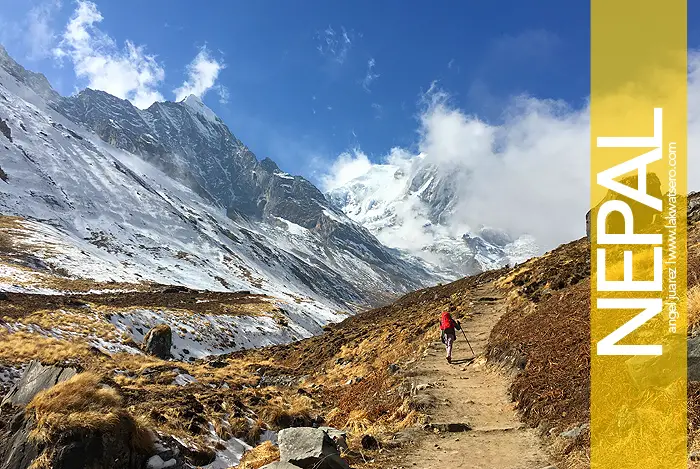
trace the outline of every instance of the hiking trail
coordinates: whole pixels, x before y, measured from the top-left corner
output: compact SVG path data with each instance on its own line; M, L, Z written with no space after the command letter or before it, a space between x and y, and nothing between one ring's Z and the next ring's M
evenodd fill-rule
M425 432L416 438L416 442L388 455L384 467L407 469L459 468L470 469L540 469L552 467L535 431L521 422L508 393L510 379L504 372L486 364L484 353L491 330L505 310L505 300L488 284L475 290L469 310L471 317L462 319L462 326L477 356L474 360L463 334L459 331L453 351L453 361L451 365L445 360L445 346L440 342L433 342L416 364L414 371L417 388L427 395L422 397L433 400L436 406L430 412L431 424L468 423L472 430L460 432Z

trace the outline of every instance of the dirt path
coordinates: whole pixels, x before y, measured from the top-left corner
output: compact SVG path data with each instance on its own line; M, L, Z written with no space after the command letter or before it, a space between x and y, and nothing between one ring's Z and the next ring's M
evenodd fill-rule
M491 329L501 316L504 306L503 298L495 298L492 290L486 286L474 292L471 320L461 321L478 358L470 361L471 353L462 333L458 331L459 336L454 348L452 366L446 362L444 345L439 342L432 344L418 364L415 371L419 389L437 403L431 416L431 423L469 423L472 430L464 432L427 433L419 438L414 445L407 446L393 455L387 467L425 469L431 468L452 469L539 469L549 467L548 459L534 430L523 426L507 393L509 378L502 372L486 365L483 355Z

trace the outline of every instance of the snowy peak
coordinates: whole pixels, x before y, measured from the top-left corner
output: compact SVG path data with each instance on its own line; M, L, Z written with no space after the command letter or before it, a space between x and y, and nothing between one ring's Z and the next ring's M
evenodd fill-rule
M180 102L187 106L208 119L212 121L216 122L220 121L219 117L209 108L204 104L200 97L193 94L191 94Z
M374 164L363 174L330 191L327 196L334 206L341 210L350 218L366 227L385 245L404 250L432 264L444 269L454 278L521 262L537 254L539 249L531 237L523 236L514 240L509 233L494 227L470 227L456 221L454 215L458 213L460 188L468 183L469 175L449 170L431 162L422 154L410 160L399 159L391 164Z

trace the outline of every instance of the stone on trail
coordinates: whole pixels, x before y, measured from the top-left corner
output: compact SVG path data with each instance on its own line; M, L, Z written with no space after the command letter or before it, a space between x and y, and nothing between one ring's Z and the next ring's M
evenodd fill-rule
M307 427L295 427L281 430L278 435L278 440L280 452L280 460L305 469L349 469L349 465L340 457L335 442L322 429Z
M466 432L472 430L471 424L467 423L431 423L423 425L423 429L427 431L432 431L440 433L451 433Z

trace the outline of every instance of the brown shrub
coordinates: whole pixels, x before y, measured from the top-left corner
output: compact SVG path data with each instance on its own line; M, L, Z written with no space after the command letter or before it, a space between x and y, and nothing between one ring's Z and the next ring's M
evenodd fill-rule
M261 419L271 427L277 430L292 427L307 426L311 426L314 421L312 405L309 398L299 396L288 399L276 398L270 401L263 409L261 413Z
M336 408L327 417L329 425L341 428L351 427L355 430L363 431L367 427L382 418L387 418L395 413L404 403L398 393L391 392L396 382L392 376L387 372L388 362L359 381L328 392L336 403Z

